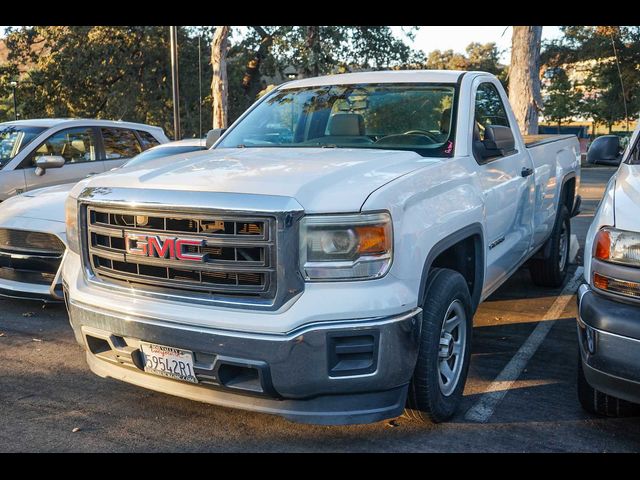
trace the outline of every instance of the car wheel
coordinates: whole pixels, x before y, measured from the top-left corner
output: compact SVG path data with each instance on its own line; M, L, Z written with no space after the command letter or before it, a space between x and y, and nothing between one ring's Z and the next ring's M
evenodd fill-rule
M530 273L533 281L536 285L555 288L562 285L566 277L569 261L571 230L570 216L566 206L562 205L560 208L556 222L551 236L548 241L551 245L549 258L531 260L529 267Z
M429 276L423 304L421 337L417 362L409 388L406 415L413 419L425 422L442 422L451 418L455 413L461 401L470 361L472 328L472 311L470 293L464 277L458 272L448 269L434 269Z

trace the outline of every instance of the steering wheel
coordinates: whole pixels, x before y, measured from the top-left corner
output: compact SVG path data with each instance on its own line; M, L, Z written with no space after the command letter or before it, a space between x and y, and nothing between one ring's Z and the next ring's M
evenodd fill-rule
M441 143L437 137L432 133L428 131L419 129L415 129L404 132L403 135L422 135L428 138L434 143Z

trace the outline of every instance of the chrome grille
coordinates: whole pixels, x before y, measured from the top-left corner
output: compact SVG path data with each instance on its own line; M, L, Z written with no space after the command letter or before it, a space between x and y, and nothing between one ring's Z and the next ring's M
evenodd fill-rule
M276 218L268 216L243 216L200 214L189 214L172 212L119 209L88 205L86 209L86 239L88 262L94 274L102 280L136 285L141 284L150 289L162 288L196 292L212 296L220 295L271 298L275 296L277 267L276 252ZM183 245L182 253L203 255L202 261L186 260L132 254L132 249L138 248L138 241L130 239L134 236L157 237L160 242L180 238L202 241L202 245ZM129 253L126 247L126 237L129 237Z

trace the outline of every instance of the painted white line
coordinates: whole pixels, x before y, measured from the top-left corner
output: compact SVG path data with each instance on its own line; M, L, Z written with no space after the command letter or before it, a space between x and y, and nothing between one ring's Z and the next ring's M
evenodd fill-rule
M485 392L475 405L467 411L465 416L466 420L484 423L491 417L499 403L507 393L512 385L516 381L531 358L545 339L550 330L562 313L567 305L572 299L583 277L583 266L576 268L574 275L568 280L560 294L530 335L517 352L492 383L486 388Z

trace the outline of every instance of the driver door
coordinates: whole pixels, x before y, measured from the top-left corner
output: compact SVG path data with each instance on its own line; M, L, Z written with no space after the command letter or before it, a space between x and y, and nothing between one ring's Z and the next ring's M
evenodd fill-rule
M102 160L98 160L99 156L97 151L96 132L93 127L76 127L58 131L54 133L37 147L25 160L23 164L27 190L60 184L76 182L87 177L104 171L104 165ZM65 160L65 164L59 168L48 168L41 177L35 174L35 160L43 155L55 155L62 156Z
M516 269L528 253L533 231L534 197L535 190L532 160L522 144L515 119L496 85L491 81L484 80L476 88L473 133L473 154L479 165L479 175L485 206L485 239L487 251L485 291L491 291ZM490 157L482 156L482 143L484 139L484 128L488 125L496 125L510 128L516 140L514 151Z

